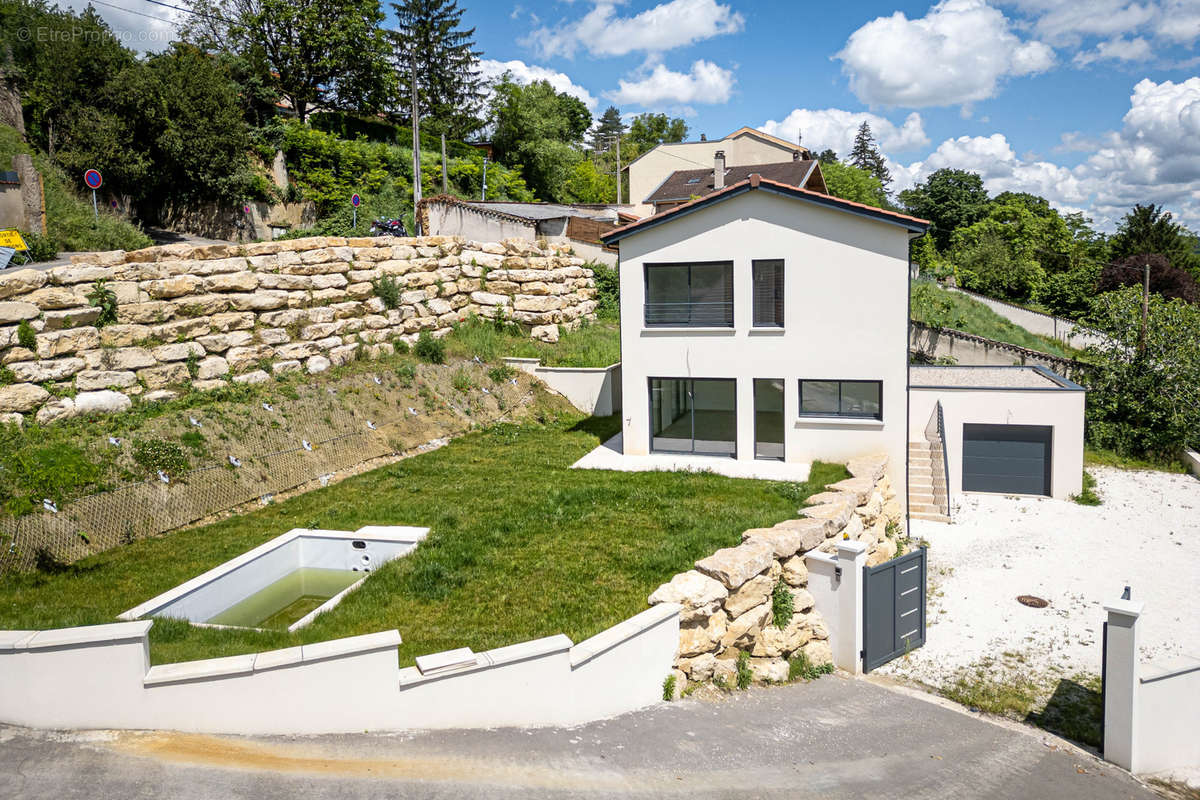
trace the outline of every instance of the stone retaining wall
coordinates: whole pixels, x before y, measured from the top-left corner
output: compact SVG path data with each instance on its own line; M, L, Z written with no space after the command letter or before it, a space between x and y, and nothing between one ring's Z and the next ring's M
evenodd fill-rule
M880 564L896 555L897 545L889 524L899 524L902 514L898 497L887 476L888 457L881 455L852 460L847 466L852 476L809 498L807 506L798 510L798 518L777 523L774 527L746 530L739 546L723 549L695 563L695 569L676 575L649 596L649 604L678 603L681 607L679 645L675 662L677 690L681 690L686 682L702 682L719 679L733 685L739 654L746 652L755 681L780 682L788 680L790 658L802 652L814 666L833 662L828 629L807 588L808 576L804 553L816 549L835 554L837 541L848 537L868 545L868 565ZM772 597L779 585L792 594L793 615L789 620L774 620Z
M363 238L318 237L245 245L173 245L75 256L72 264L44 271L25 269L0 275L0 421L21 422L28 416L44 423L81 414L118 412L131 406L133 397L152 402L175 396L184 385L207 391L236 382L261 382L278 373L300 370L316 373L357 358L393 353L396 342L414 342L422 330L441 337L470 315L507 318L525 327L535 339L557 340L559 324L571 329L595 314L593 273L563 245L542 245L516 239L481 244L455 237ZM116 294L117 323L99 326L101 311L87 298L100 279ZM371 282L386 276L394 279L400 289L399 306L388 309ZM24 343L19 325L28 324Z

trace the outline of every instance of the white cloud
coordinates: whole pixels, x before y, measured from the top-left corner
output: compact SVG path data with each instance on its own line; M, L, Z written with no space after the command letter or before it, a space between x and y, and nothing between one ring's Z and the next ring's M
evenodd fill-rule
M659 62L651 68L649 62L632 80L620 79L617 90L605 94L616 103L638 105L647 107L665 103L676 104L720 104L729 101L735 81L732 71L702 59L694 62L687 73L672 71Z
M912 111L900 126L883 117L865 112L854 112L833 108L820 109L795 109L781 121L770 120L758 126L760 130L790 141L800 132L804 145L815 151L831 148L844 158L849 154L857 131L862 122L867 121L881 149L892 151L906 151L929 144L920 114Z
M1182 82L1141 80L1135 87L1121 128L1090 142L1095 148L1085 162L1070 168L1040 159L1018 157L1004 135L964 136L944 141L925 159L905 165L891 165L897 189L907 188L939 168L958 168L980 173L990 192L1025 191L1041 195L1063 210L1085 210L1103 228L1112 230L1121 216L1137 203L1160 203L1176 213L1179 219L1194 229L1200 228L1200 76ZM1064 146L1069 149L1080 139L1078 133L1063 135Z
M1078 0L1000 0L1001 4L1009 5L1030 18L1029 28L1041 39L1056 47L1079 47L1086 37L1113 38L1142 32L1172 44L1186 44L1200 38L1200 5L1193 0L1093 0L1084 3Z
M1094 62L1107 60L1128 62L1139 61L1144 61L1150 58L1152 54L1152 49L1149 42L1141 36L1131 39L1118 38L1100 42L1094 50L1077 52L1072 62L1079 66L1085 66Z
M514 60L503 62L490 59L480 60L480 73L485 81L490 81L509 71L516 82L524 85L541 80L547 81L556 91L577 97L591 110L595 110L598 101L588 90L576 84L564 73L540 66L527 64L519 60Z
M179 25L184 14L158 5L145 5L146 11L138 13L96 4L93 8L110 27L115 37L125 46L139 52L160 52L166 49L170 42L179 39ZM86 0L67 0L59 5L78 13L85 11L89 4Z
M843 62L843 71L849 76L851 89L864 102L873 105L915 107L967 104L994 96L1001 78L1034 74L1048 69L1056 62L1053 50L1041 41L1020 39L1013 31L1008 19L984 0L944 0L931 8L925 17L910 20L899 10L889 17L878 17L856 30L836 57Z
M742 31L745 18L729 6L710 0L671 0L629 17L618 16L616 10L619 0L600 0L587 14L577 20L552 27L546 26L534 30L522 43L532 48L543 58L558 56L573 57L581 47L594 56L618 56L641 51L655 54L722 35Z

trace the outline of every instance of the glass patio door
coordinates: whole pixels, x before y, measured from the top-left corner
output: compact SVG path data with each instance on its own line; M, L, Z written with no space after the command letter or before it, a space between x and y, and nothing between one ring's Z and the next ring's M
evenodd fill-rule
M651 452L686 453L736 457L736 381L731 379L688 379L650 378Z

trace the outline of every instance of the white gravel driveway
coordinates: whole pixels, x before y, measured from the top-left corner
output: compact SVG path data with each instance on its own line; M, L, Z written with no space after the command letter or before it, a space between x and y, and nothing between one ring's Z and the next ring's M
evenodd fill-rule
M1143 662L1181 654L1200 655L1200 481L1191 475L1090 467L1104 504L1093 508L1061 500L980 495L963 495L952 525L913 520L913 535L930 541L927 645L880 669L938 687L954 676L959 669L1007 654L1032 675L1100 674L1103 604L1118 597L1126 584L1132 588L1132 598L1146 604L1139 624ZM1027 608L1015 600L1027 593L1050 601L1046 609Z

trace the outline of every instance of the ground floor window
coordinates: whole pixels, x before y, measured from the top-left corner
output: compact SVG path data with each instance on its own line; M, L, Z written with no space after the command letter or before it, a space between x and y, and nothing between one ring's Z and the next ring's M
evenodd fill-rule
M875 419L882 420L882 382L863 380L813 380L801 379L800 384L800 415Z
M650 378L651 452L690 453L736 457L737 408L736 399L736 381L732 379Z
M784 379L754 379L755 421L755 457L759 459L784 460Z

